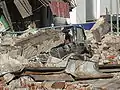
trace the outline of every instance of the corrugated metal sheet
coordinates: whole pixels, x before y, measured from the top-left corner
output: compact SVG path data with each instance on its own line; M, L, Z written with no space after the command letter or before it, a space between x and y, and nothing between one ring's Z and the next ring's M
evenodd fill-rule
M33 15L32 10L32 9L31 5L30 5L28 0L14 0L14 3L18 9L18 10L23 18L25 18L31 15Z
M48 5L49 1L47 0L37 0L45 7L47 7L49 4Z
M55 15L59 17L69 18L69 4L64 2L51 1L50 6L50 7L52 11L53 15Z

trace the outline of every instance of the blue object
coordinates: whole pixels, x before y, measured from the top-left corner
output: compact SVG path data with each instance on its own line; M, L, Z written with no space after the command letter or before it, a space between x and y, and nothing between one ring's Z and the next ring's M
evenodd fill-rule
M78 24L72 24L77 27L81 27L85 29L86 30L90 30L93 26L95 23L96 22L90 22L90 23Z

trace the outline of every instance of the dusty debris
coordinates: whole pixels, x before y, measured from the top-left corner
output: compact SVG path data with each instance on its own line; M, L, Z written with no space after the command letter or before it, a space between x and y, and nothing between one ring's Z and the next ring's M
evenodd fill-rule
M12 80L15 76L15 75L8 73L9 74L5 74L3 77L6 83L11 82L9 81L13 81Z
M34 81L31 77L27 76L22 76L24 77L21 77L18 79L11 81L8 86L10 89L11 90L13 90L19 88L28 88L28 85L34 83Z
M120 50L119 52L120 48L120 36L106 34L103 39L102 39L100 43L102 44L94 43L91 44L93 51L94 49L94 54L92 58L91 59L100 63L101 64L117 64L120 62L119 59ZM97 59L96 57L97 54Z
M93 90L90 88L92 88L89 84L73 83L72 82L70 83L64 82L67 81L72 81L81 79L85 78L103 77L114 77L111 75L105 74L101 74L97 69L94 62L87 61L83 61L79 58L78 60L70 60L70 58L73 59L75 54L76 56L81 53L78 51L84 48L79 48L80 44L76 44L76 48L73 48L71 44L71 48L72 47L70 50L74 49L73 50L72 52L67 51L67 54L61 53L58 51L54 53L61 54L63 54L63 57L58 57L60 58L53 56L50 52L51 48L55 47L62 43L63 43L64 38L63 34L59 31L49 30L42 30L34 33L26 32L27 35L20 36L16 37L13 41L13 43L1 45L1 46L4 46L4 48L2 47L1 51L5 49L5 52L0 55L1 70L0 70L3 74L3 72L9 73L7 72L14 72L23 70L24 67L28 67L45 68L49 67L54 68L67 68L65 69L64 70L64 74L57 73L57 75L53 74L49 74L49 72L46 76L45 73L43 75L39 75L42 73L37 73L37 75L32 75L32 73L27 77L21 77L17 79L13 80L9 83L9 85L4 85L5 88L5 86L11 90L20 90L24 89L33 90L45 89L52 90L59 88L60 89L71 90ZM96 58L97 56L98 60L101 56L97 55L98 53L97 49L98 47L102 48L98 51L100 52L100 50L104 49L104 52L106 49L107 51L110 46L106 44L104 47L100 47L100 43L99 45L94 44L95 46L94 50L96 50L96 56L93 57ZM4 79L8 82L12 79L13 79L12 76L8 77L8 76L6 76L10 74L7 74L3 77L7 77L7 78ZM48 82L40 82L41 81L47 81L47 80L51 81L55 81L51 83L53 84L48 85ZM77 77L77 79L73 79L72 75L75 77ZM62 82L56 82L58 81L64 81ZM60 87L57 86L58 83ZM6 47L8 47L7 51L6 48ZM65 51L62 49L61 49L61 50ZM39 82L35 82L38 81L40 81ZM70 61L69 63L67 62ZM20 74L23 75L25 74ZM61 83L61 87L60 85Z
M38 55L42 52L49 52L49 51L51 48L56 46L63 42L64 38L63 34L58 31L52 30L48 30L44 31L46 30L42 30L34 34L32 34L26 37L20 37L17 41L16 39L15 46L20 46L21 48L22 56L26 58L27 59L28 59L36 55Z
M0 57L0 71L2 75L2 72L14 72L24 69L24 67L20 61L16 59L11 58L8 54L1 54ZM23 63L24 63L24 62L23 61Z
M93 57L91 59L92 61L99 62L99 64L119 64L119 61L120 63L118 56L119 58L120 51L119 53L120 47L120 36L112 35L111 35L108 33L110 28L109 29L109 25L105 20L105 18L101 17L103 18L98 19L98 20L91 30L91 31L93 34L93 38L89 40L91 40L91 47L94 52ZM114 58L110 58L112 57L114 56Z
M9 85L7 85L3 82L5 81L0 81L0 90L5 90L3 89L8 90L57 90L55 89L64 90L82 90L80 89L85 90L93 90L92 84L80 82L79 81L77 82L72 82L58 81L51 81L47 82L49 81L41 82L35 82L31 77L27 76L23 76L23 77L18 78L20 79L16 79L10 82Z
M95 62L99 62L100 56L101 58L100 54L97 54L95 53L90 60Z
M8 36L4 36L0 38L2 39L1 44L1 45L6 46L14 46L15 41L14 43L15 39L15 37Z
M23 67L23 63L24 65L28 64L30 58L34 57L34 56L38 55L42 52L47 52L53 47L57 45L58 45L63 42L64 38L63 34L58 31L52 30L42 30L40 31L39 31L33 34L31 32L31 34L27 36L22 36L24 37L20 36L16 37L4 36L2 38L2 42L0 44L0 54L1 52L0 57L1 71L8 72L12 72L20 70L20 69L25 67ZM27 35L27 32L26 33Z

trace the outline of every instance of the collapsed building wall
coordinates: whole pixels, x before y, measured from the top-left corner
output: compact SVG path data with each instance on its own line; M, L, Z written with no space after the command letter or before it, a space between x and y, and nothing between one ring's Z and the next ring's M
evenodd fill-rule
M50 26L53 20L52 13L50 9L50 7L45 6L47 7L42 6L42 4L37 0L29 0L30 4L32 7L32 9L33 15L30 16L23 19L20 13L15 5L13 1L15 1L13 0L11 1L6 1L9 13L11 17L12 22L15 30L19 31L24 30L25 30L32 20L33 21L34 21L39 29L39 27L41 27Z
M14 30L19 31L25 30L30 23L34 21L36 24L36 25L38 28L43 27L51 26L52 23L56 23L56 22L60 24L66 24L66 22L60 22L61 18L60 18L55 21L54 22L54 18L58 17L69 18L69 13L70 7L69 9L70 4L68 2L61 1L47 0L46 1L42 0L24 0L26 1L22 0L24 1L16 0L9 0L11 1L5 0L7 7L8 11L10 15L11 21L12 19L12 24L14 28ZM63 8L64 6L64 10Z

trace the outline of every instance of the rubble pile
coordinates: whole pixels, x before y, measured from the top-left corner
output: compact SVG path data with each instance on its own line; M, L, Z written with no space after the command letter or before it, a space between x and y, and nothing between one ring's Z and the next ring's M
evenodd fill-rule
M99 18L95 24L91 29L90 33L94 34L93 35L93 38L90 38L92 50L94 51L93 57L90 59L96 62L100 62L98 63L102 65L107 64L119 64L120 62L119 62L120 46L120 36L112 35L109 34L110 29L110 25L108 23L105 18L101 17L102 18Z
M114 64L119 64L120 62L120 57L119 59L120 51L120 36L118 36L106 34L102 40L100 40L102 41L97 43L93 40L92 42L91 40L92 44L91 45L94 52L94 54L92 58L90 59L96 61L97 62L101 62L98 64L111 64L109 63Z
M85 78L87 79L90 78L112 78L113 76L114 75L103 73L102 73L97 70L96 63L88 61L81 61L85 59L79 58L80 51L83 45L77 44L76 45L72 43L71 48L68 48L72 51L66 51L61 47L56 48L56 46L61 45L64 41L64 36L62 32L57 30L38 30L40 31L31 32L27 31L27 32L19 36L15 36L13 37L9 36L5 36L1 37L0 50L0 90L52 90L57 90L55 89L64 90L93 90L93 88L91 84L85 83L81 83L80 81L70 82L66 82L69 81L79 80ZM96 43L92 42L91 46L94 51L94 56L90 59L96 61L96 55L98 59L99 62L102 59L105 51L108 55L105 56L118 55L115 50L116 50L120 51L120 49L113 47L112 42L107 43L108 37L109 38L113 39L114 38L108 35L106 35L104 39L102 39L101 43ZM59 57L55 57L52 53L51 53L53 49L53 54L57 55ZM110 49L114 50L111 52L108 50ZM33 72L34 70L38 70L38 73L37 71ZM117 43L115 40L114 44ZM113 54L109 54L107 52L111 53ZM29 69L31 70L33 71L29 71ZM119 38L118 36L116 39ZM104 62L106 59L105 57ZM115 54L112 53L115 52Z
M37 62L36 61L35 65L33 61L32 64L30 64L31 59L33 59L33 57L39 56L41 54L39 53L49 52L49 51L51 48L56 46L63 42L64 38L63 33L60 33L60 31L50 30L41 30L33 34L29 32L25 33L25 36L24 34L20 36L13 37L9 36L5 36L1 37L0 50L0 68L1 74L6 72L13 72L21 70L25 67L30 65L34 65L32 66L37 66L36 64L40 65L39 66L39 68L41 64ZM35 59L37 58L34 58L34 60Z
M56 82L54 81L48 82L36 82L31 78L27 76L22 76L24 77L20 77L19 79L12 80L12 81L8 83L7 84L6 79L2 81L0 81L0 90L93 90L93 88L91 84L80 82L63 82L65 81L61 82L60 81Z
M100 18L99 18L91 29L91 31L95 40L98 42L101 41L102 37L110 31L110 26L108 22L107 23L106 18L102 17Z

